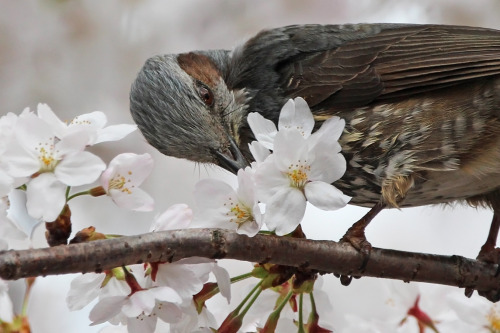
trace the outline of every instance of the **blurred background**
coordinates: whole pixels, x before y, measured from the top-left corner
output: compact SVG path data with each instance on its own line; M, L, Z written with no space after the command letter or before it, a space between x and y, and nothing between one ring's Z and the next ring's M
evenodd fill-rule
M317 23L332 24L370 22L436 23L500 28L500 1L494 0L460 0L423 0L417 1L393 0L359 0L355 1L311 0L307 1L289 0L264 1L218 0L211 1L191 0L168 1L156 0L59 1L55 0L0 0L0 88L1 114L21 112L25 107L35 108L39 102L48 103L61 119L69 120L80 114L98 110L106 113L110 124L133 123L127 106L130 84L146 59L156 54L175 53L197 49L229 49L244 41L262 29L291 24ZM213 167L197 166L193 163L164 156L151 149L138 131L120 142L97 145L93 150L107 162L120 152L151 153L155 159L155 170L143 187L156 199L156 210L151 213L139 213L120 210L106 198L77 198L72 204L74 231L94 224L103 233L137 234L148 232L153 216L175 203L193 204L193 185L202 178L215 177L233 181L232 176ZM383 211L367 229L367 237L375 247L475 257L486 237L492 213L486 210L446 206ZM29 309L33 332L97 332L100 327L88 327L88 309L72 314L66 309L65 298L72 276L37 279ZM346 326L346 318L351 314L359 314L362 304L367 304L367 299L375 299L381 281L365 278L355 281L348 287L343 287L334 277L325 277L325 290L332 296L333 306L330 323L341 333ZM310 207L303 226L308 238L338 240L352 223L366 213L365 209L350 206L339 211L326 213ZM250 269L250 264L227 261L222 264L236 273ZM19 305L23 287L22 282L13 282L10 287L15 303ZM45 246L42 229L35 232L35 246ZM417 325L407 325L406 332L418 332Z

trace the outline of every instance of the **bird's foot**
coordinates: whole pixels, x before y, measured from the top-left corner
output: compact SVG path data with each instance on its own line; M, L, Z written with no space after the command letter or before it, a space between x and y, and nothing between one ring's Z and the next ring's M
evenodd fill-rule
M483 245L476 259L480 261L481 261L492 264L499 264L500 262L500 248L496 248L493 246L489 244L484 244L486 245ZM497 269L497 274L495 275L498 275L499 271Z
M372 247L371 243L367 241L364 231L364 227L363 229L357 228L353 225L340 240L340 242L346 243L350 244L363 255L363 261L359 269L359 270L363 271L367 264L371 253Z
M351 232L350 228L346 233L340 240L340 242L346 243L350 244L362 254L365 256L369 256L371 252L372 247L371 243L367 241L365 234L364 236L364 231L360 236L359 234L355 232Z
M500 274L500 248L496 248L494 245L487 243L483 245L476 259L483 262L491 264L497 264L497 269L495 273L495 277ZM482 291L478 290L478 294L483 297L493 302L497 302L500 301L500 290ZM472 296L473 292L474 292L474 288L465 288L465 295L468 297Z

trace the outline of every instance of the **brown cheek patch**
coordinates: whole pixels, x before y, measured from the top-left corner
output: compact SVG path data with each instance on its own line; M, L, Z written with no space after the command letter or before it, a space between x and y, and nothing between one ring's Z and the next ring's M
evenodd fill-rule
M180 67L188 74L192 77L208 85L213 87L220 78L220 72L210 58L204 55L193 53L191 52L178 55L177 59Z

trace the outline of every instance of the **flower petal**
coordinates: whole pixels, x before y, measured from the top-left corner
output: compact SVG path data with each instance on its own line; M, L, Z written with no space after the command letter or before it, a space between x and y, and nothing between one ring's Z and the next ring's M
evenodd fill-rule
M152 226L151 227L150 231L160 231L167 230L184 229L188 227L192 220L193 216L193 211L188 205L184 204L175 204L170 206L167 210L155 218Z
M257 199L265 203L281 189L284 187L289 187L289 181L286 175L283 174L277 167L275 161L276 157L273 153L262 163L258 165L258 167L255 173L255 179Z
M231 216L227 213L229 212L228 201L237 202L238 200L237 195L231 186L222 181L213 179L203 179L196 184L194 193L196 205L193 223L190 227L217 227L231 230L235 230L237 226L236 224L230 222Z
M293 100L290 100L285 104L280 113L278 127L280 131L284 129L297 129L301 134L304 138L308 138L311 134L315 123L312 113L309 108L309 107L304 99L300 97L298 97Z
M277 130L275 125L272 121L264 118L261 114L254 112L248 114L247 120L249 125L257 140L265 147L272 150L273 146L274 139L277 133Z
M66 193L66 186L62 183L51 173L44 173L33 179L29 182L26 191L27 199L27 203L26 205L29 215L36 219L40 219L47 222L51 222L55 220L61 212L66 202L65 191Z
M89 318L92 322L91 326L103 323L111 319L120 313L123 305L128 301L128 296L109 296L101 299L93 308L90 312Z
M307 160L309 156L308 152L309 150L307 142L299 131L295 129L280 130L275 138L273 155L275 155L275 161L277 168L281 171L288 171L289 166L298 162Z
M343 155L339 153L334 153L324 150L315 153L314 162L313 164L312 162L310 170L309 177L312 180L322 181L330 184L339 179L345 174L346 168L346 161Z
M316 132L312 134L309 141L312 147L319 142L337 142L343 132L345 125L345 120L335 116L324 121L322 125Z
M231 298L231 285L230 276L227 270L221 267L216 263L213 268L212 272L214 273L221 295L227 299L229 305Z
M120 140L137 129L137 125L123 124L117 124L119 125L114 125L98 130L96 139L92 144L96 144L104 142L115 141Z
M97 156L87 151L80 151L66 156L56 167L54 173L55 175L60 181L69 186L78 186L91 183L95 181L106 167L104 162Z
M146 153L141 155L130 153L124 153L116 156L109 164L109 168L115 169L115 173L128 177L127 179L131 185L138 186L143 183L146 178L150 175L153 168L153 160L150 154Z
M41 220L34 218L28 214L27 209L27 195L25 191L16 189L10 192L8 197L10 202L10 206L7 212L7 216L10 220L14 222L17 228L24 234L24 239L26 236L31 237L34 229L41 223Z
M263 162L270 154L270 152L261 142L257 141L254 141L249 144L249 149L252 155L257 163Z
M302 220L305 213L306 201L303 194L297 188L284 188L277 192L266 204L266 211L264 217L264 221L270 230L274 230L278 236L283 236L295 230Z
M110 189L109 193L116 205L120 207L136 211L152 211L154 208L154 199L146 192L139 188L134 188L132 192L125 192L120 190L114 189Z
M318 181L314 181L307 184L304 189L307 200L312 204L318 208L325 210L334 210L345 207L349 201L350 201L351 197L345 195L339 190L334 186L324 182Z
M73 311L82 309L99 296L100 289L101 285L107 275L105 274L86 273L86 274L79 275L71 281L71 285L70 289L66 298L66 302L70 310Z
M38 117L46 122L51 128L53 132L57 137L61 139L66 133L67 124L60 120L60 119L52 110L48 105L43 103L39 103L37 107L37 113Z

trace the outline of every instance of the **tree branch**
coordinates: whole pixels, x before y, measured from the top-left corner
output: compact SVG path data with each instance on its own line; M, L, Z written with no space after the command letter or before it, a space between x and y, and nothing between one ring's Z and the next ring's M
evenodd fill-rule
M50 248L0 252L0 277L4 279L18 279L23 277L83 272L98 272L120 266L146 262L173 261L188 257L195 256L217 259L227 258L262 263L267 262L284 265L312 269L327 273L334 273L344 275L377 277L410 281L416 281L471 288L487 292L500 292L500 277L497 273L497 265L477 261L458 256L444 256L373 248L367 264L363 271L359 269L364 259L362 255L347 244L330 241L323 241L263 235L257 235L252 238L227 230L213 229L187 229L183 230L166 231L79 244L59 246Z

